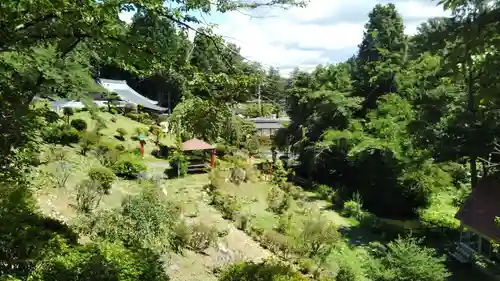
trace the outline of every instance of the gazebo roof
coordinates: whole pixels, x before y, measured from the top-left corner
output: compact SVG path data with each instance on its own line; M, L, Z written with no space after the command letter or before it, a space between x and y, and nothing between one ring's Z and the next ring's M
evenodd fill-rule
M465 225L484 235L490 239L500 242L500 228L495 223L495 217L499 216L500 212L500 206L498 203L498 198L500 198L500 180L493 178L483 178L478 183L464 203L462 207L456 215L456 218L460 220Z
M215 147L203 141L196 138L194 138L192 139L187 141L181 144L181 150L184 151L207 150L211 150L216 148Z

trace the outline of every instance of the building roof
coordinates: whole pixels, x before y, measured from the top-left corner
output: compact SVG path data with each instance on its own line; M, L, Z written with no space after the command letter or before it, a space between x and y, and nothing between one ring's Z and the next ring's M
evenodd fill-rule
M495 217L500 216L500 206L499 202L500 196L500 180L492 178L483 178L478 183L464 203L462 207L456 215L456 218L460 220L465 225L485 236L500 243L500 226L495 223Z
M289 121L289 119L281 118L280 119L276 118L268 118L258 117L256 118L248 118L247 120L255 123L256 128L259 129L279 129L284 127L284 123Z
M187 141L181 144L181 150L184 151L207 150L211 150L215 149L215 147L203 141L196 138L194 138L192 139Z
M53 109L68 107L75 108L82 108L86 106L82 103L83 102L72 100L56 100L51 102L51 105Z
M129 86L126 81L122 80L100 79L98 81L100 85L107 89L108 91L117 93L123 101L136 104L141 104L146 108L158 111L166 111L167 109L157 105L158 102L147 98L141 95Z

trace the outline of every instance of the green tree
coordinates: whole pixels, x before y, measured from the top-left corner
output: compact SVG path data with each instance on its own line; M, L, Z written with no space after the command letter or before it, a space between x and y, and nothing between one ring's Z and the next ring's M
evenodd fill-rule
M357 67L354 71L354 90L356 94L365 98L365 108L375 108L378 97L384 94L396 92L395 77L402 67L405 60L406 52L406 37L404 34L404 27L402 19L393 4L381 5L380 4L375 6L369 15L369 21L365 26L365 30L362 43L359 46L359 50L356 60Z
M90 280L96 278L103 280L111 280L128 281L137 280L160 281L168 281L169 279L164 270L160 256L150 251L142 250L134 250L128 249L119 242L100 242L66 249L40 262L34 271L30 273L29 280Z

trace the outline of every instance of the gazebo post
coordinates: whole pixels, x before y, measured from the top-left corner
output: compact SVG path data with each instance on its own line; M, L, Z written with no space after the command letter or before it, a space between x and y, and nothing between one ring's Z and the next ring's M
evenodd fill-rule
M211 156L211 168L214 168L215 166L215 149L212 149Z

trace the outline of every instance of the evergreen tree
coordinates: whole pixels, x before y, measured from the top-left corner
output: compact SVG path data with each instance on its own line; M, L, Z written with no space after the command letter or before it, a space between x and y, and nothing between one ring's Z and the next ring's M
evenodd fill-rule
M357 57L357 67L354 71L354 84L355 94L360 96L365 97L365 108L374 108L376 104L377 98L386 93L391 93L396 91L394 78L401 68L405 58L406 40L404 33L404 26L401 17L393 4L381 5L380 4L375 6L369 16L369 20L365 27L364 36L362 42L359 46L359 51Z

